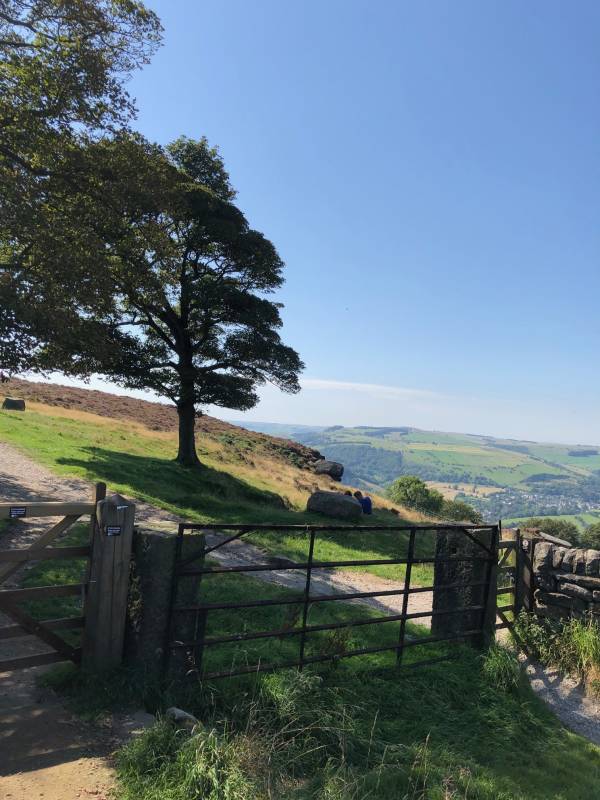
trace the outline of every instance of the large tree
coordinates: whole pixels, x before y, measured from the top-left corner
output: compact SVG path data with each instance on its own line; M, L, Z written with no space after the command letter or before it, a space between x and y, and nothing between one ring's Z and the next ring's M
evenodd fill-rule
M135 112L124 85L132 72L147 62L160 41L161 27L156 15L136 0L0 0L0 369L26 368L35 339L46 320L36 318L40 298L37 286L15 282L14 272L21 270L48 220L50 208L59 204L66 191L81 187L81 167L88 166L80 151L96 138L124 128ZM68 280L63 260L58 258L54 266L57 286ZM58 318L69 316L68 299L57 294L55 300L63 299Z
M188 465L197 464L194 431L197 408L211 404L238 409L251 408L257 401L256 386L268 380L285 391L296 392L302 364L296 352L282 343L278 331L281 325L280 306L268 296L281 285L283 263L271 242L252 228L233 202L235 194L219 153L204 140L180 139L164 149L139 137L127 134L91 143L82 155L80 175L88 177L86 186L81 180L74 191L60 178L48 180L56 202L44 208L25 260L13 276L22 305L33 306L28 292L34 287L35 305L52 309L64 307L68 324L41 314L31 328L38 342L28 359L32 368L60 369L73 374L99 373L128 388L149 389L175 402L179 416L179 462ZM62 280L57 281L56 265L60 260Z

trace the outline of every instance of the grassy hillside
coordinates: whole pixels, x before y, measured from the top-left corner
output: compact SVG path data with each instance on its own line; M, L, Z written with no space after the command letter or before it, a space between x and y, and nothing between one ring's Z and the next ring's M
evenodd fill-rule
M74 475L90 481L105 481L111 491L143 500L191 522L320 523L324 518L304 511L310 493L319 488L339 491L345 487L312 472L315 452L295 443L251 432L207 417L199 420L198 451L204 466L197 470L186 470L174 463L177 435L173 425L159 416L161 409L173 410L135 400L62 387L44 387L44 400L61 401L59 406L28 400L25 413L0 411L0 440L13 444L60 475ZM377 533L366 537L343 532L320 535L315 556L327 560L373 558L390 558L406 551L408 534ZM306 554L306 536L263 534L252 539L277 555L296 558ZM403 521L417 523L426 519L422 514L395 507L386 500L375 497L375 512L369 522L391 525ZM405 574L402 566L368 568L383 577L399 579ZM416 581L428 583L432 573L428 565L417 565L413 573ZM419 555L431 553L432 539L425 533L419 543ZM20 386L21 394L39 395L37 385ZM153 429L139 422L148 413ZM104 414L91 413L83 408L96 408Z

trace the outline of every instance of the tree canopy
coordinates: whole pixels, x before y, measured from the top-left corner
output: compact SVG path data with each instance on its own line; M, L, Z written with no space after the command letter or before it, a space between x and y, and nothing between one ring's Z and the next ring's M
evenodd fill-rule
M67 189L80 188L82 167L87 166L80 150L96 138L124 128L135 112L124 85L132 72L147 62L160 42L161 28L157 16L137 0L0 0L0 370L27 368L32 346L40 336L51 337L52 321L37 318L36 311L40 310L38 287L15 280L15 272L21 271L52 217L51 210L59 204ZM67 278L67 266L59 254L54 265L57 287ZM69 319L68 293L59 314L63 326L76 325L76 319ZM54 309L49 303L47 317ZM58 287L55 300L60 299Z
M533 517L527 519L520 524L521 529L530 528L537 528L549 535L564 539L572 543L578 542L580 534L578 527L571 521L558 518L546 517Z
M21 306L30 308L31 332L37 346L26 355L30 369L57 369L73 374L99 373L128 388L149 389L174 401L180 414L179 461L188 464L197 463L193 432L196 406L214 404L237 409L251 408L257 401L256 386L268 380L287 392L299 391L298 374L303 366L295 350L283 344L277 331L281 326L280 305L267 297L282 284L283 263L272 243L249 225L241 211L231 201L236 196L220 155L204 140L179 139L164 149L136 135L124 133L92 142L80 150L79 180L74 188L59 175L48 179L55 202L44 208L31 232L27 257L12 274L12 288Z

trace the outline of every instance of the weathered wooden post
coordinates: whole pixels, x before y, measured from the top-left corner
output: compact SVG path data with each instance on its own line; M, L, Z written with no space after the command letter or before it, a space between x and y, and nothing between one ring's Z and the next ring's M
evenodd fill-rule
M85 670L96 671L111 669L122 663L129 582L131 553L135 511L135 505L119 495L114 495L97 503L97 515L98 523L95 527L91 561L90 578L86 602L86 617L83 644L82 663Z

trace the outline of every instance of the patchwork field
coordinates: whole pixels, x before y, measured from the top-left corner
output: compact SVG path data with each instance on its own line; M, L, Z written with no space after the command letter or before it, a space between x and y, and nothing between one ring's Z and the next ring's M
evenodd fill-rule
M474 502L487 518L587 513L600 507L600 448L594 446L551 444L478 435L418 430L410 427L371 428L367 427L346 428L341 426L311 428L265 424L254 424L255 429L275 434L280 427L299 442L317 448L329 458L341 461L346 466L346 477L349 481L370 488L377 487L383 492L388 484L401 474L415 474L435 486L450 500L458 496Z

